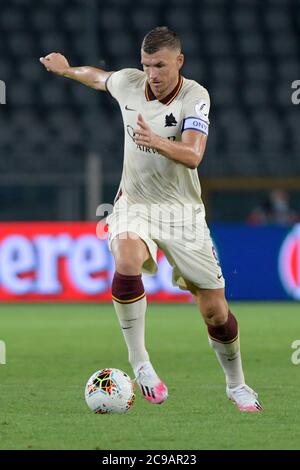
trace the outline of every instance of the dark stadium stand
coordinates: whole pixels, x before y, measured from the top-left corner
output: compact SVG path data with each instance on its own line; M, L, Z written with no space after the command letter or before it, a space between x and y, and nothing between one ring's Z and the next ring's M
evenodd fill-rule
M42 0L37 3L24 0L11 0L0 7L0 78L7 84L7 105L0 110L0 174L25 173L83 172L86 153L95 149L102 159L104 175L115 175L115 185L121 172L123 132L118 106L110 97L46 73L37 59L52 51L58 51L66 55L73 66L89 64L114 70L124 67L139 67L140 43L145 33L154 26L164 24L176 30L181 35L186 59L183 75L198 81L208 88L211 96L211 130L205 160L200 170L202 176L294 176L300 169L299 109L291 104L291 83L300 77L300 0L234 0L227 2L220 0L190 1L172 0L142 0L136 5L131 0L93 1Z

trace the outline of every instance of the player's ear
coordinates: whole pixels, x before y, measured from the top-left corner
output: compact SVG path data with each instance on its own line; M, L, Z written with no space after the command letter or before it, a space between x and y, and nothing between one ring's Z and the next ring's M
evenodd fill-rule
M184 62L184 57L183 53L180 53L177 57L177 61L179 69L179 71L182 67Z

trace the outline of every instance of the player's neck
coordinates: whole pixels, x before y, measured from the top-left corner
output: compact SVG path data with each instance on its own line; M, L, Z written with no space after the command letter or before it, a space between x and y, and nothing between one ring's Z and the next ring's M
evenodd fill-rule
M178 73L178 75L170 84L167 89L162 92L161 94L157 93L157 91L153 90L152 89L150 84L148 82L148 90L150 91L149 96L150 100L156 99L162 102L167 101L165 100L169 97L171 98L173 94L175 94L177 90L181 88L182 82L182 78Z
M172 93L175 88L177 87L179 80L179 74L170 84L166 90L160 95L154 93L156 97L158 100L162 100Z

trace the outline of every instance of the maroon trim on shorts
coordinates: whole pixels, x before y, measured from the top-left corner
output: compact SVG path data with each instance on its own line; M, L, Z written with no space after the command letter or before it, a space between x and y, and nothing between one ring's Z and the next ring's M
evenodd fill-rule
M120 303L132 303L139 300L145 296L145 292L141 274L137 275L125 275L115 272L112 284L112 299Z
M226 323L222 325L218 326L207 325L209 336L214 340L224 343L232 342L237 338L238 334L238 324L236 318L229 310L228 315L228 319Z
M122 195L122 189L121 187L116 195L115 199L114 200L114 206L116 203Z

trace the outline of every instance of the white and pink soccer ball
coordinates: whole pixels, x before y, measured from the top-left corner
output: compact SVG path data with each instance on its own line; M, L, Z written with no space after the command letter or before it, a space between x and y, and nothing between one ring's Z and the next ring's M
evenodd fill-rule
M100 369L90 377L85 388L85 400L89 408L96 414L119 413L126 413L133 405L135 397L134 390L134 385L130 377L124 371L114 368Z

